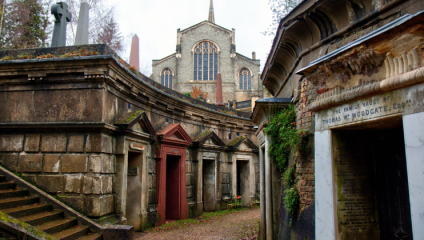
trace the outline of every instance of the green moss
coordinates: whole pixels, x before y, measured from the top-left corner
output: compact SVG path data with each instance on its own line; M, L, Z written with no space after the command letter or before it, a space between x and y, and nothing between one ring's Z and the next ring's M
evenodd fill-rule
M243 136L241 136L237 138L228 144L228 146L233 146L240 142L241 141L245 139L245 137Z
M287 211L289 215L293 217L296 214L299 207L299 195L296 187L291 187L293 188L287 189L284 192L285 195L283 201L284 199L284 204Z
M202 133L198 136L193 139L193 141L197 141L200 140L207 135L213 132L211 131L206 131Z
M43 239L49 240L53 240L57 239L44 232L39 230L32 226L24 222L19 221L19 220L8 215L0 211L0 221L1 221L13 227L22 230L20 231L25 231L25 233L31 236L35 236L40 238Z
M123 124L128 123L130 122L142 113L145 111L142 110L141 110L134 112L130 113L130 115L125 116L123 119L118 121L118 124Z
M295 182L296 176L296 165L294 164L286 170L282 175L282 180L286 187L288 188L292 186Z

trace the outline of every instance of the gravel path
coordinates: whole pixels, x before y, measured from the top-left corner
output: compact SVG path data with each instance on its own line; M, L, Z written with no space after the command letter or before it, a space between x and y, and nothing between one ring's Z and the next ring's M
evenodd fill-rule
M196 221L182 224L182 228L166 230L168 225L172 228L171 224L162 225L165 229L165 230L156 228L147 233L136 233L135 239L165 239L197 239L208 240L223 239L227 240L234 239L257 239L260 215L260 211L258 207L251 209L247 209L213 217L205 220L199 219Z

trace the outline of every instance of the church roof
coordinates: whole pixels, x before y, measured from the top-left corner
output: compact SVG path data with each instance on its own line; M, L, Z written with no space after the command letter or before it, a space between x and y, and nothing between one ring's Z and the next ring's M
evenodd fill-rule
M210 24L212 26L217 28L228 32L232 32L232 31L228 29L211 22L210 22L206 20L204 21L203 21L199 23L185 29L181 30L181 33L185 32L190 30L201 26L206 24Z

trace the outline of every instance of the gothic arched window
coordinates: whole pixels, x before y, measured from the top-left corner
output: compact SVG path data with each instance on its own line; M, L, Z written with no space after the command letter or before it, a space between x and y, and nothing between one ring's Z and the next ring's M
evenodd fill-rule
M194 75L193 80L198 81L215 81L217 76L218 70L218 46L213 43L208 41L204 41L195 45L193 50L194 54Z
M173 73L169 68L165 68L161 73L161 83L162 85L171 89L172 89L172 85Z
M251 88L251 74L249 70L245 68L243 68L240 72L239 74L240 80L239 88L242 90L250 90Z

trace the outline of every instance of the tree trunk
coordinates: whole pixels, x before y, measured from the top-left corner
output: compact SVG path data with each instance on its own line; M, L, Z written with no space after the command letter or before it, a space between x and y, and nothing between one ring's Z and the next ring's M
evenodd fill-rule
M1 37L2 28L4 17L4 10L5 0L0 0L0 15L1 13L0 20L0 35Z

